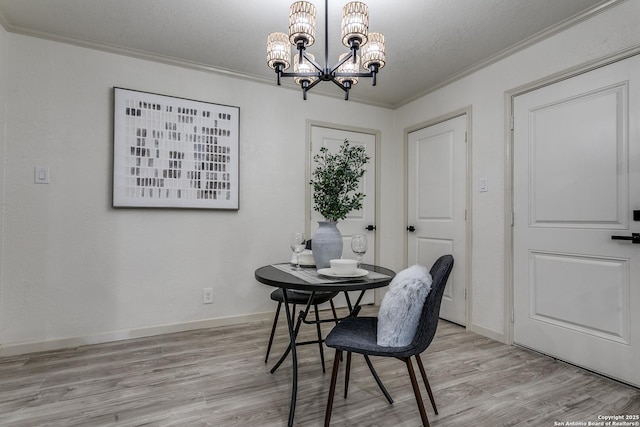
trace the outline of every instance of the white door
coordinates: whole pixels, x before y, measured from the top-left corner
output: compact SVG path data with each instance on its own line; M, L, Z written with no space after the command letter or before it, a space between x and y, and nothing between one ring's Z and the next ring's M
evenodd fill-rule
M454 255L454 267L444 293L440 314L441 318L466 326L466 218L466 178L467 146L466 142L467 116L462 115L408 134L408 251L408 265L418 264L430 267L440 255L449 254Z
M368 249L363 258L364 263L375 264L375 214L376 180L375 176L376 154L376 135L372 134L311 125L311 135L310 172L315 168L313 156L319 153L320 147L327 147L330 152L337 152L346 138L352 146L360 145L365 147L365 151L370 159L366 166L366 172L360 182L359 191L366 195L364 199L360 210L350 212L345 219L338 222L338 227L343 237L343 258L357 258L351 249L351 237L355 234L366 234L368 239ZM318 226L318 221L325 220L319 213L313 210L313 195L309 194L311 210L309 228L311 235ZM374 302L374 292L368 292L361 303L370 304Z
M640 245L624 240L612 240L612 236L629 236L640 231L640 222L634 221L632 211L640 208L640 57L634 57L516 97L514 101L514 241L514 342L640 387Z

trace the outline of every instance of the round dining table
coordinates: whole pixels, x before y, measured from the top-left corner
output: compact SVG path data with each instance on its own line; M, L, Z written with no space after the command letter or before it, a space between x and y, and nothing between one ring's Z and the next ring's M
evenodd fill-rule
M284 304L290 341L288 348L270 372L274 373L290 352L292 356L292 366L293 372L291 401L289 415L288 426L293 426L297 393L297 369L296 338L302 322L311 323L304 319L309 310L314 292L320 292L333 291L344 292L349 310L349 316L354 316L358 314L362 298L367 290L379 288L387 286L395 276L395 272L387 268L368 264L362 264L359 269L368 271L357 276L346 277L324 276L318 273L315 268L306 268L299 270L289 263L282 263L263 266L255 270L255 279L262 284L283 289ZM310 293L309 302L305 310L301 312L295 325L287 297L287 290L306 291ZM376 381L389 402L393 401L384 387L367 356L364 357ZM360 291L357 301L352 305L349 295L350 291Z

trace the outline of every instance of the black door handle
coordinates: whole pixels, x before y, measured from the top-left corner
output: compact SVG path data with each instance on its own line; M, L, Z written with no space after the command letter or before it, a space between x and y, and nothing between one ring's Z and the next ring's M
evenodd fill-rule
M365 227L365 230L371 231L376 230L376 226L374 225L369 225Z
M408 226L407 229L410 232L414 232L416 230L414 226Z
M613 240L628 240L632 241L633 244L640 244L640 233L632 233L632 235L630 236L617 236L615 235L611 236L612 241Z

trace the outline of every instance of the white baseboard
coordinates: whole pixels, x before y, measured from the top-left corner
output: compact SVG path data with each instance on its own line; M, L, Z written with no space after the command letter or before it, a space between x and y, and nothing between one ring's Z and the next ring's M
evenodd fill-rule
M160 325L134 329L107 332L93 335L73 337L46 341L12 344L0 346L0 357L4 357L46 351L50 351L103 343L158 335L200 329L264 321L273 319L273 311L268 312L221 318L208 319L184 323Z
M497 332L481 326L472 323L468 328L469 331L473 332L491 339L507 344L505 334Z

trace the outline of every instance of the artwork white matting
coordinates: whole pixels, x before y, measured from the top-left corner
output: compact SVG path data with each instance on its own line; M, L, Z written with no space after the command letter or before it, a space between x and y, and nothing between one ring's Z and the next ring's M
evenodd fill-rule
M114 146L113 207L141 207L170 208L239 209L239 107L228 106L149 93L114 87Z

